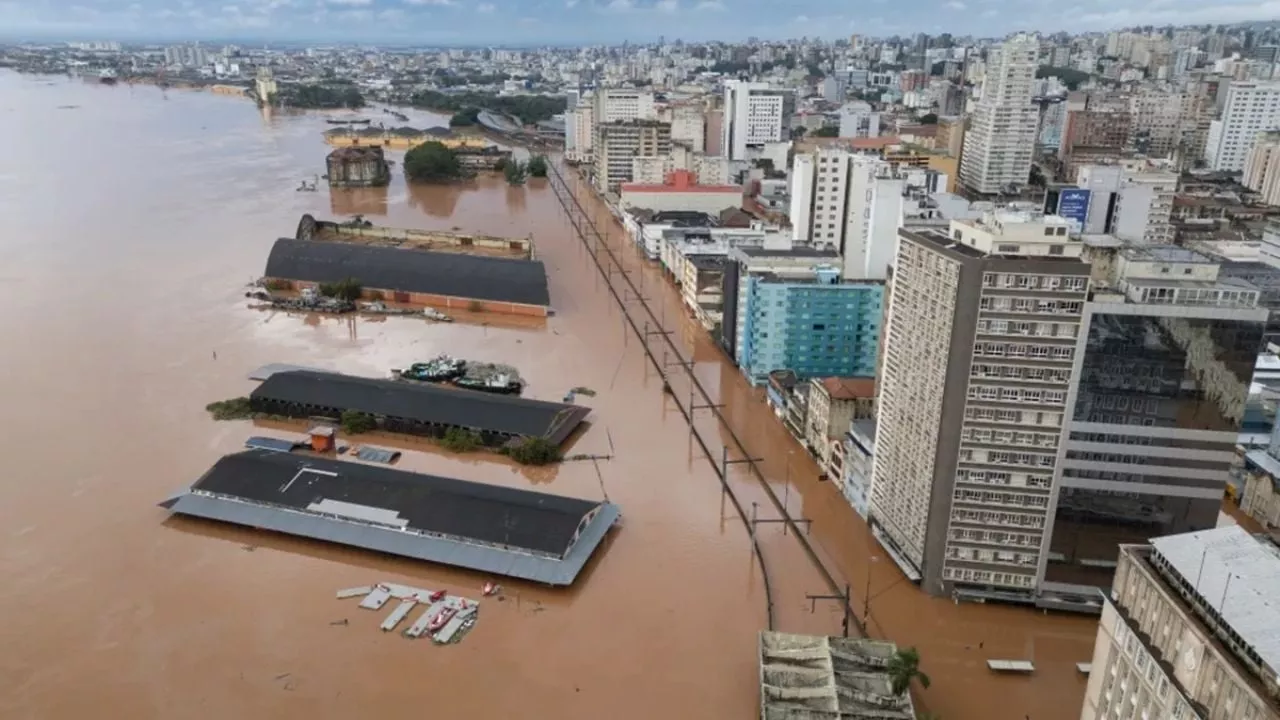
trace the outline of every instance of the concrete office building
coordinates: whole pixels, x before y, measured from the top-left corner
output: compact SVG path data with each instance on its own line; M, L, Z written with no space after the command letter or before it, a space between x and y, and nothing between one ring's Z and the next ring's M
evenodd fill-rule
M633 120L656 120L657 116L653 93L649 92L625 88L608 88L596 90L593 99L593 116L596 123L606 123Z
M572 162L587 162L591 160L593 151L595 130L594 115L594 105L589 102L582 102L573 109L566 117L566 159Z
M1220 119L1211 121L1205 151L1205 158L1211 169L1218 171L1240 171L1244 169L1248 154L1254 145L1260 133L1280 127L1280 82L1269 81L1265 82L1233 82L1229 85Z
M634 160L641 157L665 157L671 153L671 132L669 124L650 120L630 120L602 123L596 123L593 145L594 167L594 183L601 193L617 193L620 186L633 180Z
M1029 181L1039 119L1037 106L1032 103L1034 78L1037 66L1038 43L1033 36L1018 34L990 52L980 97L973 113L971 126L965 134L960 173L961 184L972 191L984 194L996 194L1011 185L1025 186Z
M1040 605L1097 612L1097 591L1111 586L1119 545L1144 542L1151 537L1215 527L1243 419L1249 390L1269 313L1258 305L1259 289L1241 279L1220 276L1220 263L1194 251L1174 246L1136 246L1088 249L1095 271L1093 292L1083 317L1084 329L1075 348L1074 384L1066 406L1067 423L1056 469L1047 544L1040 559Z
M1081 242L1069 235L1069 220L1026 211L988 210L980 220L952 220L949 231L901 229L887 318L870 497L871 524L876 538L905 573L931 594L1030 601L1033 596L1037 569L1048 523L1053 474L1070 384L1073 358L1089 283L1089 266L1080 260Z
M1174 231L1171 220L1173 201L1178 188L1179 174L1169 162L1137 160L1113 165L1088 165L1079 167L1076 186L1090 191L1087 207L1087 215L1081 231L1088 234L1110 234L1128 242L1154 244L1168 244L1174 241Z
M784 137L786 96L788 91L772 89L767 83L755 83L738 80L725 80L723 111L721 153L733 160L750 160L748 148L782 141Z
M864 101L851 101L841 106L839 110L839 137L846 138L873 138L880 136L880 114L873 111L872 106Z
M1280 636L1276 634L1277 600L1280 595L1280 551L1269 538L1254 536L1235 525L1163 537L1120 547L1113 591L1105 597L1081 716L1081 720L1107 720L1120 717L1160 720L1280 720L1278 676L1280 669Z

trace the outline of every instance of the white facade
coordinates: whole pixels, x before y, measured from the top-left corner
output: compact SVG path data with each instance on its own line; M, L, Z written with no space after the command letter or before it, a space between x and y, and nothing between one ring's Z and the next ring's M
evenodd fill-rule
M701 111L695 107L682 106L673 109L671 121L672 125L672 142L679 142L687 144L694 152L703 152L705 148L705 119Z
M1253 147L1259 133L1280 127L1280 82L1232 82L1228 88L1221 119L1211 122L1205 156L1210 167L1216 171L1243 171L1249 150Z
M808 154L798 154L794 157L789 178L790 186L790 202L789 219L792 226L792 241L797 242L809 241L813 220L812 214L815 188L814 157Z
M859 101L846 103L839 109L839 137L850 138L878 137L880 133L880 114L873 111L869 103Z
M594 137L594 106L590 103L581 103L575 107L573 111L566 117L566 156L570 161L581 162L589 161L592 156Z
M630 120L652 120L657 118L653 93L623 88L609 88L596 91L594 97L594 122L605 123Z
M1253 536L1235 524L1210 530L1156 538L1148 545L1122 545L1112 591L1104 606L1095 644L1081 720L1104 720L1121 717L1179 720L1280 720L1274 698L1277 691L1276 669L1280 662L1280 644L1277 640L1274 600L1280 589L1280 551L1265 539Z
M965 133L960 179L966 187L983 194L996 194L1009 185L1025 185L1029 180L1038 124L1038 109L1032 102L1032 90L1037 64L1038 44L1032 36L1018 35L1008 40L999 48L991 51L982 83L981 98L976 104L970 129Z
M784 100L782 91L774 90L766 83L755 83L737 80L726 80L724 92L724 114L722 124L722 152L732 160L748 160L748 147L783 141L784 117Z
M1081 166L1077 174L1077 186L1091 191L1087 218L1081 231L1090 234L1111 234L1130 243L1165 244L1174 241L1174 232L1171 222L1172 207L1178 184L1178 173L1166 164L1142 162L1099 166L1095 165Z
M1272 206L1280 205L1280 133L1268 133L1257 141L1247 156L1242 182L1247 187L1259 193L1262 202Z

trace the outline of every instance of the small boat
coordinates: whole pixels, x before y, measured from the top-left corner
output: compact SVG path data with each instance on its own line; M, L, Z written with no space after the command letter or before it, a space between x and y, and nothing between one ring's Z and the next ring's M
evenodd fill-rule
M414 363L408 369L400 371L400 378L428 382L444 382L462 377L466 370L466 362L443 354L424 363Z
M427 629L429 633L435 633L442 629L454 616L458 611L453 608L445 608L438 613L430 622Z
M482 594L487 597L493 595L501 590L501 586L497 585L491 581L485 584L482 590Z
M447 594L445 590L438 590L431 593L428 597L428 601L433 603L439 601L444 598Z

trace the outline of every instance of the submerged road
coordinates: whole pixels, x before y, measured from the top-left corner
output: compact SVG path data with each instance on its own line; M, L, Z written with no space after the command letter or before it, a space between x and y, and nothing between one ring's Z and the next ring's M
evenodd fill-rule
M592 251L601 272L683 414L749 528L766 575L780 564L769 560L795 557L784 545L799 543L827 586L794 588L775 576L770 596L786 598L770 611L771 622L784 632L802 622L800 614L826 610L832 617L831 633L846 630L919 648L931 688L914 687L917 710L951 718L1077 718L1087 680L1074 666L1091 658L1097 620L1087 617L1052 615L1017 607L962 605L926 595L899 571L872 539L869 529L833 484L820 479L820 468L773 414L759 389L753 388L684 307L678 291L629 238L610 209L576 170L560 162L551 183L582 242ZM987 659L1024 659L1034 662L1038 671L1031 677L997 676L986 667Z

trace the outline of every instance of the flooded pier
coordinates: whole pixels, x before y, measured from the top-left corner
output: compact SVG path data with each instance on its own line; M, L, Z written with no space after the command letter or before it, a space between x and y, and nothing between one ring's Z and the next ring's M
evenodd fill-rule
M734 442L709 409L691 412L708 449L701 448L676 400L688 408L691 387L674 372L665 386L545 179L512 189L498 176L444 187L408 186L397 174L386 188L294 192L297 178L325 156L321 116L261 116L251 105L206 93L171 93L167 102L154 87L105 87L0 73L0 129L31 141L15 144L0 175L0 208L8 224L0 239L0 330L7 338L0 384L9 418L0 442L11 470L0 483L0 614L17 619L36 607L54 622L0 622L0 717L90 717L105 707L131 718L404 717L411 706L453 716L518 717L533 707L556 718L650 717L745 718L759 713L758 631L839 634L841 603L808 597L831 594L830 583L794 537L801 531L873 637L917 647L934 686L916 694L916 708L947 718L1077 718L1084 686L1074 664L1089 659L1094 623L998 607L960 606L923 596L883 558L854 513L700 328L687 321L676 293L634 253L623 259L666 329L790 516L805 523L757 523L753 540L709 459ZM459 647L428 648L376 630L377 620L332 593L377 579L473 597L487 578L475 573L168 515L154 504L254 435L297 436L306 426L276 421L213 422L203 406L253 390L245 374L272 362L375 377L411 358L441 354L519 366L533 399L559 401L574 387L592 387L590 425L573 440L573 452L612 458L524 468L496 455L451 454L430 443L374 432L360 441L404 451L398 468L614 503L627 515L571 589L512 581ZM250 311L241 296L276 238L292 236L300 215L325 216L363 212L378 226L532 238L547 275L556 316L523 322L480 315L448 325L401 318ZM776 521L782 514L748 467L730 464L726 480L748 516ZM628 242L584 185L570 179L585 209L620 252ZM985 666L990 658L1034 661L1029 677L997 676ZM75 137L98 150L59 159L60 137ZM414 125L444 124L445 119L414 113ZM144 145L152 159L139 168L135 153ZM93 112L57 112L68 103Z

